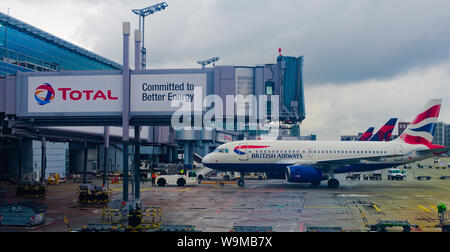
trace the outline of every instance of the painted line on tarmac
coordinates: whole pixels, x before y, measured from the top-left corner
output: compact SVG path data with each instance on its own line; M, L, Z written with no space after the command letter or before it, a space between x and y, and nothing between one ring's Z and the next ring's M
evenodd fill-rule
M155 190L155 188L144 188L140 189L140 191L144 191Z
M216 214L220 214L223 210L229 207L234 204L234 203L239 201L238 195L234 195L236 196L231 200L223 207L216 212ZM238 192L237 194L239 194Z
M357 208L359 207L347 206L304 206L303 209L344 209L353 208Z
M304 232L304 222L300 222L300 225L299 232Z
M176 190L182 192L188 191L193 189L190 188L186 188L184 189Z
M427 212L431 213L431 211L427 208L421 205L418 205L419 208Z
M382 212L382 211L377 205L373 204L372 207L373 205L373 209L374 207L377 212Z

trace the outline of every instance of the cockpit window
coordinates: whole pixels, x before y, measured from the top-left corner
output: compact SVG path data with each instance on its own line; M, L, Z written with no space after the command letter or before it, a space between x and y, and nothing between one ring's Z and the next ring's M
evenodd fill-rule
M213 152L218 153L229 153L229 150L225 148L218 148Z

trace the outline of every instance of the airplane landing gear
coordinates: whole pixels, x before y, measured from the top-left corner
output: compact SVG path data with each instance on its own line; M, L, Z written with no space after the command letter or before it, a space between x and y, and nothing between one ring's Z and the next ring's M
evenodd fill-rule
M245 182L244 179L245 173L240 173L240 177L238 181L238 185L239 187L243 187L245 186Z
M337 179L333 178L329 180L328 179L328 184L329 188L338 188L339 186L339 181Z

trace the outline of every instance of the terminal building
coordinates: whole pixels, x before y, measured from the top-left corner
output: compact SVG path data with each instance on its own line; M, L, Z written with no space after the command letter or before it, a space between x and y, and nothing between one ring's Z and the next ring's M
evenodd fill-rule
M30 25L2 13L0 13L0 75L5 75L14 74L18 71L24 72L33 71L45 72L46 71L71 71L94 70L121 70L121 65L75 45Z
M104 134L80 131L75 128L68 129L42 126L28 122L29 127L17 129L10 126L11 121L18 120L15 114L10 112L12 104L8 102L10 95L17 96L9 90L16 82L17 72L48 72L63 73L67 71L122 71L121 65L0 12L0 176L0 180L14 180L23 179L25 175L36 173L38 178L42 163L42 141L47 141L45 149L46 161L45 178L51 173L58 173L63 178L73 174L80 174L85 168L87 162L87 172L102 170L105 162ZM285 136L291 139L315 139L315 136L300 137L300 126L306 115L303 80L303 70L304 58L279 55L274 63L251 66L215 66L202 69L181 69L151 70L160 72L181 73L193 71L202 71L208 75L208 94L214 94L226 101L226 96L234 95L279 96L279 119L282 124L281 137ZM204 131L177 131L166 125L151 125L146 136L142 136L141 159L153 163L176 163L183 164L189 168L197 161L223 143L245 139L257 139L266 132L249 129L236 129L215 130L209 133ZM106 166L110 172L122 171L122 140L120 134L112 134L107 155ZM267 115L271 114L270 100L267 107ZM133 160L131 151L129 161Z
M23 72L45 72L68 71L91 70L120 70L122 66L112 61L57 37L5 14L0 13L0 78L4 78L8 75L15 75L18 71ZM19 151L19 141L14 140L14 138L2 138L2 134L0 134L0 180L6 180L17 177L18 169L11 169L19 164L23 167L22 174L31 174L39 170L41 166L41 142L32 137L24 138L21 142L21 151ZM47 145L47 173L59 173L63 178L69 171L69 142L49 142ZM77 153L76 148L72 148L73 156ZM7 133L3 126L2 133ZM78 162L72 161L74 164Z

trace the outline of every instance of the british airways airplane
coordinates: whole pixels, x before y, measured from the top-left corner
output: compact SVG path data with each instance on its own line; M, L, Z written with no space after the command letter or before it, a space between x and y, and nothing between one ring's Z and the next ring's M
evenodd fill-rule
M354 172L363 172L384 169L425 159L441 153L447 152L450 148L432 144L435 127L440 110L442 99L434 99L429 101L423 110L416 117L398 139L389 142L365 141L261 141L248 140L227 143L218 147L213 153L209 154L203 158L203 164L207 167L217 170L239 172L243 174L247 172L266 172L269 178L276 178L270 174L283 174L288 182L301 183L310 183L314 185L319 185L321 181L328 180L328 187L333 188L339 187L339 181L335 178L335 174ZM237 185L243 187L245 183L242 176Z

